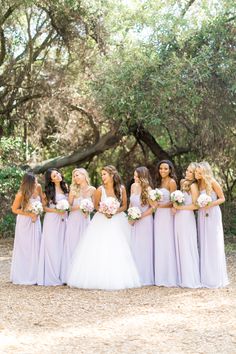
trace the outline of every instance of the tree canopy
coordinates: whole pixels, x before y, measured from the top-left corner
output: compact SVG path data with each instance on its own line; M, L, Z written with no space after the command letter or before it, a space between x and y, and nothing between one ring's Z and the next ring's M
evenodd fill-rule
M235 193L236 179L236 138L236 79L235 69L236 51L235 41L236 29L236 6L234 1L228 0L164 0L127 1L123 0L84 1L70 0L59 1L49 0L32 1L28 0L1 0L0 17L0 132L1 165L13 164L30 168L40 174L50 167L71 167L81 165L90 168L95 179L97 169L104 163L114 163L126 179L130 178L135 167L140 164L148 165L152 169L158 159L170 158L181 171L191 161L207 159L215 168L223 182L229 198ZM21 157L17 154L9 159L5 158L8 145L20 146Z

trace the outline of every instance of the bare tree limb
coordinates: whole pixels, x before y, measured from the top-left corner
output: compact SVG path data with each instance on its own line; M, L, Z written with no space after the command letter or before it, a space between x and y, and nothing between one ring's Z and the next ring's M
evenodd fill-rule
M94 135L95 142L98 142L100 138L100 133L98 128L94 121L94 117L92 113L89 112L84 108L80 106L72 105L74 104L69 104L68 107L72 110L78 111L79 112L87 116L88 119L91 127L92 127L94 134Z
M6 54L6 42L3 29L1 27L0 30L0 41L1 45L0 50L0 67L4 62L4 61Z
M195 1L196 0L189 0L188 2L183 9L181 13L181 16L184 17L187 12L191 6L192 6Z
M62 156L45 161L40 164L35 166L31 166L33 172L37 174L45 172L49 168L59 168L71 165L76 165L84 163L90 160L95 156L100 154L107 150L116 146L119 142L122 136L119 134L117 129L112 129L106 134L101 137L99 141L92 145L76 151L68 156Z
M136 126L132 128L133 130L133 135L139 140L143 142L149 147L152 152L159 160L166 159L172 159L170 155L164 150L162 148L157 142L151 133L147 130L141 125L140 126Z
M18 4L16 1L16 3L9 7L5 14L4 14L0 20L0 26L2 26L5 22L12 14L20 5L20 1Z

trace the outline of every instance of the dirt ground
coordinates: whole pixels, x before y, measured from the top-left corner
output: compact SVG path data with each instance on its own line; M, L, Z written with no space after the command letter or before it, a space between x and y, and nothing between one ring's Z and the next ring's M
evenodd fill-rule
M187 353L236 353L236 251L229 251L227 257L231 284L228 288L215 290L203 289L198 290L155 287L146 287L139 289L112 292L71 289L65 286L61 287L17 286L9 283L9 273L12 245L11 240L0 240L0 353L41 354L48 353L52 354L87 353Z

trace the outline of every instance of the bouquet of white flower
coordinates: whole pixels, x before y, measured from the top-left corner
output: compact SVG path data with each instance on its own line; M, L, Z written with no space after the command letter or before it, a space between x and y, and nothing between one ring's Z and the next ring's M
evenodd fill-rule
M139 220L141 217L141 212L139 208L137 207L130 207L127 212L128 212L128 220L133 221Z
M179 190L175 190L177 191L172 192L170 198L172 202L178 205L183 205L184 203L184 194Z
M203 208L210 205L212 201L212 199L209 195L205 194L202 194L198 197L197 201L197 205L199 208ZM210 214L206 213L206 217L210 216L208 215Z
M80 204L80 209L83 213L88 214L86 213L91 213L94 209L94 205L92 201L89 199L86 198L82 200Z
M65 199L63 199L59 201L56 204L56 209L60 211L69 211L70 207L68 201Z
M208 206L212 202L212 198L208 195L206 194L202 194L198 197L197 202L197 206L201 208L204 207Z
M162 201L163 199L163 194L160 189L157 188L155 189L150 190L148 194L149 194L149 198L153 201Z
M39 201L34 201L36 202L32 202L30 209L30 213L31 212L37 215L42 215L43 211L43 207L41 202Z
M99 212L104 213L102 214L109 215L111 218L112 216L112 215L116 214L117 210L119 209L120 205L119 201L113 197L107 197L105 200L100 202L99 208Z

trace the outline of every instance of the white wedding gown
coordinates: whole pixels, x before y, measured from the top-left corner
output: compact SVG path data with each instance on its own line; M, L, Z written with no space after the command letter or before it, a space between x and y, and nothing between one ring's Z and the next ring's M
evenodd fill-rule
M120 289L141 287L139 277L131 252L129 244L130 234L131 230L124 212L115 215L110 219L101 213L97 212L90 223L82 237L74 253L70 270L68 276L68 280L67 284L71 287L90 289L119 290ZM101 200L106 200L106 193L103 186Z

